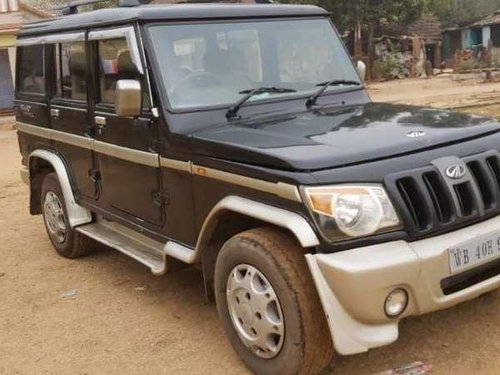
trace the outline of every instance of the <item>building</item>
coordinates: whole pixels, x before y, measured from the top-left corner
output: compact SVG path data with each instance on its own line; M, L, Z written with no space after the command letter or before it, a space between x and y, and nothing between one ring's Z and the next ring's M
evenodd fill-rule
M500 9L493 14L471 24L446 28L443 32L443 57L445 61L452 61L457 51L472 50L475 57L483 50L491 52L491 63L500 67Z
M497 10L494 14L487 17L471 25L471 27L476 29L481 38L482 45L490 51L491 51L492 61L495 65L500 65L500 10Z
M18 0L0 0L0 114L11 113L13 108L14 91L15 55L16 52L15 47L16 36L22 24L35 21L42 19L52 17L49 13L42 11L24 3L18 3Z
M424 41L427 59L429 60L434 68L438 68L442 61L442 36L441 32L442 26L438 18L432 14L424 14L421 18L408 27L408 32L410 35L419 36Z

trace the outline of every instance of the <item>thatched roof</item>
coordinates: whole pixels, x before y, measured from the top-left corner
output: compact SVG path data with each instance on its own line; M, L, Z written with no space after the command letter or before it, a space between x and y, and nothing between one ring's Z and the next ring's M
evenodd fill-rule
M442 39L441 35L442 31L442 27L441 23L437 17L431 14L424 14L421 18L411 25L410 25L408 30L410 35L416 35L421 37L426 42L440 41Z

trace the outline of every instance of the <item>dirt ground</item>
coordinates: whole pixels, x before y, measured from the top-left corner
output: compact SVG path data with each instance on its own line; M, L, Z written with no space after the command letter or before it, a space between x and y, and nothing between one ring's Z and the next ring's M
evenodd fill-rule
M500 82L487 83L469 80L465 81L453 81L448 77L446 78L418 79L397 80L379 83L374 83L369 85L369 89L370 95L374 101L401 103L426 106L430 106L438 108L459 110L486 116L500 117Z
M28 215L28 192L19 177L20 160L14 131L0 125L0 374L246 374L247 370L241 364L224 337L214 306L205 303L201 273L195 270L182 270L160 277L153 276L148 269L119 253L103 247L93 255L77 260L67 260L56 255L45 234L41 217ZM434 374L500 374L500 290L446 311L408 319L401 323L400 338L395 344L351 357L336 357L327 374L371 374L416 361L432 365ZM500 85L464 85L436 80L408 81L371 85L371 95L376 100L400 101L415 104L431 104L442 107L469 104L482 95L493 97ZM491 111L491 115L500 115L500 111Z

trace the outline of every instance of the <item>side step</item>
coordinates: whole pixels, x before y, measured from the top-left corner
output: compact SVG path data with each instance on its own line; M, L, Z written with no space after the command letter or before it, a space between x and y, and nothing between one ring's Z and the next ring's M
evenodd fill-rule
M87 224L74 228L79 232L97 241L115 249L127 255L150 268L153 274L157 275L161 275L167 272L167 254L165 250L165 244L151 239L120 224L104 220L101 220L95 223Z

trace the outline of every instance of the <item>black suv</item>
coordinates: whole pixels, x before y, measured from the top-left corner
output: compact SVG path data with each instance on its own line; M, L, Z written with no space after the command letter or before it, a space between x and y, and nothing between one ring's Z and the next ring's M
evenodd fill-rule
M329 363L334 349L342 355L358 353L396 341L401 318L450 307L500 286L500 126L496 121L459 113L407 106L372 103L326 11L312 6L258 5L210 5L142 6L124 9L106 9L28 24L19 33L16 92L17 126L23 166L22 176L30 187L30 213L43 215L49 238L59 254L72 259L90 253L96 241L117 249L149 267L154 274L163 274L178 261L202 267L208 298L215 299L222 323L235 350L250 369L261 374L317 373Z

